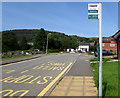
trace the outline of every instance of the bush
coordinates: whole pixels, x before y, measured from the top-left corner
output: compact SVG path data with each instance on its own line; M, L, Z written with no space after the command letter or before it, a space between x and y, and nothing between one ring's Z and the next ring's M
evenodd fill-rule
M48 49L48 52L51 53L59 52L59 50L57 49Z
M92 55L94 54L90 51L89 50L88 55Z

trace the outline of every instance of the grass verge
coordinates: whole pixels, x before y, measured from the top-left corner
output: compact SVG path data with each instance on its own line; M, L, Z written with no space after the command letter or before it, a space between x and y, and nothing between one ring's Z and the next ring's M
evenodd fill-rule
M118 62L103 62L103 96L118 96ZM98 88L99 81L98 77L99 79L99 72L98 74L99 70L99 63L92 63L91 66L92 66L95 79L95 83Z
M14 56L2 58L1 60L3 61L7 60L11 60L20 58L31 57L36 55L12 55Z
M103 60L104 62L112 60L115 60L112 58L103 58ZM94 58L89 61L98 61L98 58Z

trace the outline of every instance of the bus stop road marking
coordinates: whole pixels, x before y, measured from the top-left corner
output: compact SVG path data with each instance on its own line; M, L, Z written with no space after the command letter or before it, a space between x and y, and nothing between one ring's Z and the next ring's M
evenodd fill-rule
M58 76L46 87L37 95L40 96L44 96L49 89L53 86L55 82L58 82L56 81L60 79L60 78L67 70L73 63L70 63Z

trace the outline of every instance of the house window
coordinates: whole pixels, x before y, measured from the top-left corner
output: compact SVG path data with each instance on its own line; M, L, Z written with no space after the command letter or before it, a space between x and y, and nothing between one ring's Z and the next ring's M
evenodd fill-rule
M105 45L103 42L102 46L104 47Z
M115 44L110 44L111 47L115 47Z

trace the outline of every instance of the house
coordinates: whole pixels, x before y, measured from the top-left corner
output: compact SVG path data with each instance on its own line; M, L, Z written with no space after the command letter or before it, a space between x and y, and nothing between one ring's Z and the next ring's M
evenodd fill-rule
M117 43L115 39L113 38L109 38L111 39L103 39L103 41L102 46L103 44L102 48L103 50L112 51L117 54Z
M90 47L90 43L80 43L77 50L83 52L88 52Z
M117 41L113 38L103 38L102 43L102 49L104 50L111 51L117 54ZM95 42L95 46L97 47L98 46L98 42L99 41Z
M116 41L117 43L117 54L119 61L120 59L120 29L117 33L112 36Z

